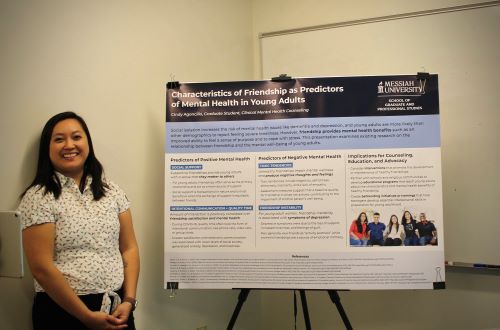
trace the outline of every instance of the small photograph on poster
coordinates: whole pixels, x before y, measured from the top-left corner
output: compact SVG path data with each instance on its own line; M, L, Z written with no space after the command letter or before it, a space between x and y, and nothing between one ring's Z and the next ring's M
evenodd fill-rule
M353 215L353 219L348 229L349 245L351 247L393 246L438 246L438 235L435 220L428 218L426 212L413 212L406 209L401 211L402 215L393 214L382 212L371 210L368 211L364 210Z

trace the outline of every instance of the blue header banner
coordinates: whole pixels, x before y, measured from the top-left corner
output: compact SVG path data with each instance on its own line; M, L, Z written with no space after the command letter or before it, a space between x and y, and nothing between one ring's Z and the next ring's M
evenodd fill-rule
M281 119L382 116L439 115L438 100L438 76L434 74L420 80L416 75L346 77L300 78L277 82L269 81L218 82L210 83L183 83L177 88L167 89L167 101L166 122L185 122Z

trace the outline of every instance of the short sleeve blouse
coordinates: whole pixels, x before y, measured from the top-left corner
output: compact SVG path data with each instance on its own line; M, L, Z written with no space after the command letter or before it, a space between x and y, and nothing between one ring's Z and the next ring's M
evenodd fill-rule
M120 226L118 215L129 209L130 203L122 189L113 182L106 181L109 188L105 191L105 195L97 201L93 199L93 195L90 186L92 178L88 177L82 194L75 181L59 173L56 173L62 187L60 196L57 200L52 193L44 193L45 189L38 186L30 188L23 197L17 211L21 214L22 228L47 223L55 223L54 264L61 272L77 295L101 293L116 290L121 287L124 279L122 258L119 249L119 240ZM35 291L39 292L45 290L35 281Z

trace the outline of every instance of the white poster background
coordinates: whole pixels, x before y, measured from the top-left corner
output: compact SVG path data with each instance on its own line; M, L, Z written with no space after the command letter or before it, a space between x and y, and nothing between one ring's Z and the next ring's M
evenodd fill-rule
M165 287L170 282L178 283L179 288L268 288L343 289L417 289L432 288L444 281L444 248L440 147L432 147L308 150L305 141L303 150L243 151L257 133L241 133L242 129L250 131L245 122L222 123L225 128L215 128L209 124L205 130L192 127L205 127L203 122L190 125L171 123L171 138L183 138L194 145L192 153L165 153ZM397 215L400 224L404 211L409 211L416 220L423 211L437 229L438 244L422 246L373 246L357 247L349 245L349 227L361 212L366 212L371 223L375 212L380 213L380 221L388 225L391 215ZM196 152L196 144L205 146L223 140L241 146L241 152ZM359 123L371 122L365 116ZM285 143L299 143L289 138ZM274 145L281 143L277 136ZM261 131L271 130L267 125Z

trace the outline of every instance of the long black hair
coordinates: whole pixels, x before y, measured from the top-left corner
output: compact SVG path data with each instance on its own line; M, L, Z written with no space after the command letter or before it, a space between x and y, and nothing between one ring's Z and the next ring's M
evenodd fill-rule
M35 177L33 181L26 189L21 196L23 196L30 188L38 185L45 190L43 194L52 193L57 200L61 193L61 184L58 178L55 174L54 168L49 156L51 139L54 127L61 121L68 119L74 119L78 121L86 134L89 148L89 153L84 165L84 170L80 186L81 192L85 186L87 175L92 175L92 181L90 186L93 194L94 200L98 200L105 195L105 190L109 187L103 180L103 167L96 157L94 151L92 141L89 130L83 118L73 112L62 112L49 119L43 128L40 139L37 169Z
M363 232L363 229L362 224L364 223L368 223L368 218L365 212L361 212L358 216L358 217L356 221L358 232L361 233ZM364 213L365 217L365 220L363 221L362 222L361 217Z
M405 215L407 212L410 216L410 223L412 223L416 220L414 220L412 215L411 212L407 211L404 211L403 215L402 216L402 224L406 224L407 222Z
M395 217L396 219L396 224L395 222L396 227L396 231L400 230L399 229L399 220L397 216L393 214L394 215L391 215L388 226L388 232L390 233L392 231L392 227L394 223L392 222L392 218Z

